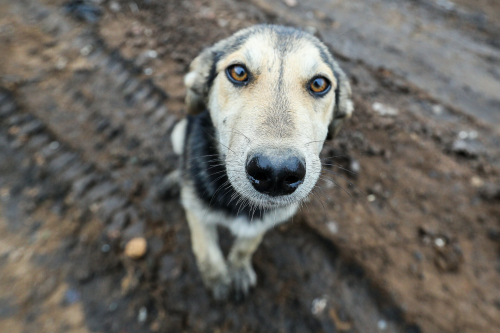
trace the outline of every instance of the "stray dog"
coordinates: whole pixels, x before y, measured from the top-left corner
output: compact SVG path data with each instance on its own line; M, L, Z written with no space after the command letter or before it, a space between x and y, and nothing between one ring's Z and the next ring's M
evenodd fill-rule
M337 133L343 120L351 115L353 109L350 86L344 74L324 44L311 34L294 28L271 25L259 25L242 30L205 50L191 63L190 72L184 77L187 89L186 102L189 115L175 126L171 136L175 153L182 156L180 169L176 174L180 178L181 196L191 233L192 247L204 283L216 299L225 299L233 289L237 295L246 295L251 287L256 285L256 275L252 267L251 258L267 230L289 219L307 198L318 180L322 166L319 155L329 131L332 137ZM218 243L217 225L227 227L236 238L226 261Z

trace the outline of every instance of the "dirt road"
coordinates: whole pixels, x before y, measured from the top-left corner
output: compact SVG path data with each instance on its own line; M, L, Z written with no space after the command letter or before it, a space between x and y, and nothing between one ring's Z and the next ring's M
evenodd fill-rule
M499 82L498 5L493 1L435 1L308 1L292 7L281 1L112 1L2 0L0 7L0 244L0 328L4 332L497 332L500 324L500 188ZM320 189L294 221L267 234L254 259L260 284L243 303L214 304L203 288L190 249L189 232L176 194L165 191L163 177L177 166L167 134L182 115L184 91L182 80L188 65L201 49L245 26L264 22L296 25L317 33L326 41L351 79L357 112L336 141L327 143L322 155L337 165L354 171L355 175L333 166L326 167ZM136 236L147 238L149 250L144 258L134 261L122 254L127 241ZM221 230L224 245L232 240Z

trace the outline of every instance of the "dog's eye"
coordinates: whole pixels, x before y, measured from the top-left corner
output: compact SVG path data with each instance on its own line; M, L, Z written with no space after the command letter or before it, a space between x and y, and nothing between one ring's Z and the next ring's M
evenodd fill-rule
M311 80L309 88L313 94L318 95L323 95L327 93L330 87L330 82L325 78L320 76Z
M248 79L248 73L244 66L238 65L232 65L234 66L230 66L227 70L228 77L235 83L245 83Z

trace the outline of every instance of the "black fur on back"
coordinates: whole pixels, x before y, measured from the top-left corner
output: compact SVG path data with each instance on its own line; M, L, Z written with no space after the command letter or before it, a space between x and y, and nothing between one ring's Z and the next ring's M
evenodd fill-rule
M196 193L203 202L215 210L220 210L233 217L240 216L246 216L251 220L258 219L262 217L264 213L263 209L258 208L254 210L248 205L246 200L240 200L241 197L235 190L228 180L225 163L219 154L218 148L218 143L215 139L217 135L208 111L205 111L195 116L188 116L188 122L186 133L183 164L182 169L186 178L193 181Z

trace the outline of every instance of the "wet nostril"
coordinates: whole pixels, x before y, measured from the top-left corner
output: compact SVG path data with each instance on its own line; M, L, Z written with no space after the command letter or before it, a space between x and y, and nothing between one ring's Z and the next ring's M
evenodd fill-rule
M270 166L270 160L265 156L257 154L250 158L247 164L246 169L247 177L255 189L259 192L269 194L272 190L274 186L272 179L273 172Z
M284 183L289 185L297 183L298 182L302 180L298 178L300 177L294 176L289 176L285 178Z
M268 176L263 172L256 172L253 177L255 180L260 181L264 181L268 180Z
M305 178L306 172L305 161L294 156L288 158L283 162L283 166L278 174L278 183L281 194L290 194L294 192L302 183Z

